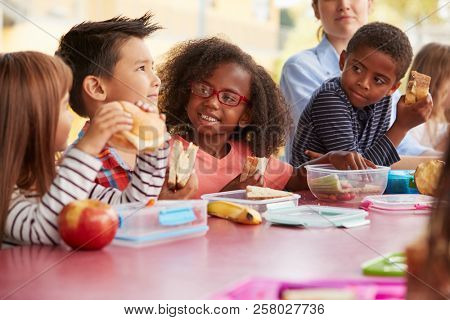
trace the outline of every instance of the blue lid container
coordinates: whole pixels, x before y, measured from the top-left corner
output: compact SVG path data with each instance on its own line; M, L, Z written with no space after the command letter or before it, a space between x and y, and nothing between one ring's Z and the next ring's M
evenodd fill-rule
M419 193L415 184L414 179L414 170L390 170L388 177L388 182L387 187L384 194L417 194Z

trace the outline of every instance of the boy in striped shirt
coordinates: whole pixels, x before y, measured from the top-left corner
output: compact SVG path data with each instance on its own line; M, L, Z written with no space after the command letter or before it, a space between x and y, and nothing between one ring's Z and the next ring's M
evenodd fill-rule
M154 69L154 60L144 39L161 28L158 24L152 23L152 15L148 13L141 17L134 19L119 16L108 20L96 22L84 22L75 26L61 38L59 47L55 54L60 57L71 67L73 74L73 84L70 94L70 106L80 116L92 119L100 106L107 102L124 100L141 106L146 105L153 105L156 109L161 82ZM137 158L135 154L125 152L106 146L96 157L102 162L102 166L96 177L95 182L103 186L123 190L127 188L133 176ZM182 190L178 190L176 195L166 187L164 176L154 176L154 183L163 188L165 198L186 198L196 191L196 180L191 179ZM83 137L90 124L88 120L79 134L79 138Z
M308 161L309 150L320 154L338 150L357 152L378 165L389 166L400 160L395 147L401 142L408 130L426 121L430 116L433 104L430 95L425 99L411 105L406 105L402 96L397 106L397 117L390 130L391 95L396 91L412 60L412 49L406 34L392 25L377 22L365 25L357 31L340 57L341 76L326 81L315 92L300 118L294 141L291 165L298 166Z

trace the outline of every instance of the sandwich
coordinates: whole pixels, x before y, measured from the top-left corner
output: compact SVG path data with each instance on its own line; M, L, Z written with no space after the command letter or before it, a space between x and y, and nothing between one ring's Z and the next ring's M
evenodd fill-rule
M292 195L292 193L273 189L269 188L253 186L247 186L246 189L246 195L247 199L252 200L262 200L273 199L277 198L288 197Z
M420 100L425 99L429 92L430 81L431 83L431 77L412 70L410 79L408 83L405 98L405 104L411 104L415 103Z
M262 175L264 175L269 159L267 158L260 158L251 156L247 156L246 161L244 164L242 172L240 178L240 182L247 180L247 178L252 176L256 174L257 170Z
M445 166L445 162L438 160L428 160L430 161L423 162L419 164L415 171L414 178L416 186L418 190L421 194L432 196L437 196L439 188L439 180Z
M108 142L110 146L122 151L132 153L148 152L155 151L164 144L166 136L166 126L164 121L162 121L158 113L144 111L137 106L129 102L123 101L119 101L120 104L123 110L131 114L133 119L132 129L129 131L121 131L113 135Z
M193 171L196 158L196 155L199 147L191 143L185 151L181 141L176 140L173 145L172 150L169 161L169 165L168 188L174 190L183 188L187 183Z

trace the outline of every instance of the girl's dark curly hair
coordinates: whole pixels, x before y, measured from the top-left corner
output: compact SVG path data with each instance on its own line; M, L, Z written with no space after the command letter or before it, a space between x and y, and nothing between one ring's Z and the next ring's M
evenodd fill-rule
M159 107L162 112L166 113L169 132L192 138L193 131L186 110L191 93L189 85L192 81L199 81L207 79L219 65L227 63L236 63L249 73L251 77L250 109L251 121L250 125L242 129L237 126L231 138L236 140L246 138L254 155L261 157L266 157L274 153L284 144L287 131L290 126L291 119L288 107L279 89L265 69L257 64L250 55L244 52L237 46L217 37L186 41L176 46L167 53L166 61L158 67L158 75L163 83L159 99Z

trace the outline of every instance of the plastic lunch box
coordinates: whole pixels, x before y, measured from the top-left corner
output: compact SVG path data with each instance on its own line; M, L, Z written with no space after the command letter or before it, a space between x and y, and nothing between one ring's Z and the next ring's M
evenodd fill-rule
M204 200L211 201L227 201L231 202L236 203L250 207L256 210L261 213L266 211L270 208L286 207L293 207L298 205L298 200L300 199L300 195L294 194L288 197L279 198L264 200L250 200L246 199L246 190L237 190L235 191L221 192L219 193L205 194L200 197Z
M388 183L384 194L417 194L419 193L414 181L414 170L390 170L388 177Z
M404 299L406 294L406 286L405 279L399 277L387 278L383 278L369 277L371 278L353 279L329 279L293 282L267 278L253 278L233 286L215 294L211 297L212 299L247 300L279 300L284 290L289 289L341 289L347 293L349 292L353 294L354 299L369 300L377 300Z
M416 194L400 194L398 195L387 195L369 196L363 199L360 205L361 208L370 212L389 214L429 214L433 208L436 200L431 196Z
M375 169L359 170L337 170L332 165L326 164L324 165L309 165L305 166L307 173L307 180L309 188L315 197L322 201L341 201L358 202L367 195L379 195L383 194L386 188L388 179L388 174L391 168L379 166Z
M145 246L204 235L208 231L207 220L207 201L201 200L185 200L181 201L171 200L165 201L157 201L152 207L144 207L142 203L134 203L115 206L115 208L119 214L119 219L120 223L113 244L135 247Z
M359 209L325 206L311 205L303 205L293 208L284 208L270 209L262 215L266 221L276 224L281 224L295 226L313 227L317 228L336 227L343 227L347 228L360 226L369 224L370 220L365 219L368 214L366 211Z

